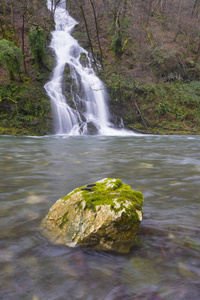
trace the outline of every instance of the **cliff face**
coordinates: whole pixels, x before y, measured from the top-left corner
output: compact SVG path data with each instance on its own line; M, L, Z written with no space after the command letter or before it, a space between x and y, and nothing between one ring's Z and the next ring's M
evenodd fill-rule
M199 59L200 53L199 30L199 6L198 1L189 1L167 0L163 1L121 0L84 0L66 0L67 8L71 14L79 23L73 33L81 45L91 53L97 73L106 84L110 98L109 104L111 112L123 118L125 126L145 132L160 133L186 133L200 134L199 94L200 90L200 66ZM0 9L0 40L5 39L10 41L21 49L24 59L21 64L21 71L20 78L17 74L14 81L10 81L8 70L2 67L0 71L0 134L43 134L52 132L52 126L50 102L44 91L43 86L50 76L54 63L53 55L47 47L50 41L50 33L53 28L53 19L51 14L47 9L45 1L36 0L32 2L28 1L19 1L2 3ZM42 30L44 36L43 45L46 49L42 62L37 62L37 57L28 42L28 37L32 29L38 32Z

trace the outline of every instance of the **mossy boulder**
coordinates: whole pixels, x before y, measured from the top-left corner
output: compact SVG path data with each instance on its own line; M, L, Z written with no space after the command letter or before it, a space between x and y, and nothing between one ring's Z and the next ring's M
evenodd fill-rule
M116 251L122 253L128 253L131 247L136 244L136 237L142 217L142 212L143 196L141 192L131 190L131 187L122 183L120 179L114 179L106 178L91 184L77 188L66 196L60 199L52 206L47 215L42 222L42 228L43 232L49 239L55 243L62 244L72 247L80 246L89 247L95 250Z

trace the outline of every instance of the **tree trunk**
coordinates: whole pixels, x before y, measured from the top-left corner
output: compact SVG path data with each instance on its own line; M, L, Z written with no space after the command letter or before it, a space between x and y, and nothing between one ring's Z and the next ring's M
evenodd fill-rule
M87 35L89 42L92 55L94 63L97 69L98 71L98 69L94 53L92 44L90 36L88 27L87 22L84 11L83 6L81 3L80 7L81 11L84 21L87 34Z
M196 9L198 8L200 3L199 4L200 1L199 0L195 0L194 3L191 16L193 16Z
M22 48L23 60L24 70L27 75L27 71L25 58L25 54L24 39L25 25L25 13L23 13L22 20Z
M103 55L100 42L99 33L97 19L96 13L93 0L90 0L90 2L92 6L93 12L95 23L97 37L99 49L100 51L100 60L102 68L103 68Z
M5 40L7 37L6 33L4 29L2 18L0 16L0 27L2 35L2 36Z
M174 41L176 41L177 38L180 33L180 24L181 12L180 14L181 10L182 0L180 0L179 3L179 5L177 15L176 31L176 32L175 36L173 40Z
M6 0L2 0L2 2L3 14L5 17L6 14L5 1Z
M10 2L11 16L11 23L14 34L16 44L19 48L19 44L18 37L16 31L15 25L14 22L14 14L13 5L13 1Z
M195 62L197 62L200 56L200 39L198 45L198 46L195 58Z

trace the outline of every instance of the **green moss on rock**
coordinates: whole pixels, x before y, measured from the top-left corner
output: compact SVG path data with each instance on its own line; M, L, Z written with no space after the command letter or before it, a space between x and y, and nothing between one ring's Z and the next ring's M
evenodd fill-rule
M90 187L90 185L86 185L76 189L71 193L60 200L64 201L64 202L70 199L72 195L79 192L82 196L82 200L83 201L77 201L77 206L81 208L83 207L80 202L85 201L84 209L92 209L96 212L96 206L105 205L109 205L111 210L117 212L124 209L132 216L135 209L141 210L143 202L143 196L141 192L137 191L133 191L129 185L123 184L121 180L117 179L105 178L105 179L98 181ZM131 204L127 205L127 200L131 200Z
M46 234L50 239L62 244L74 247L78 245L86 247L91 247L97 250L113 250L119 252L127 253L136 242L136 237L142 217L142 212L143 196L141 192L131 190L130 186L122 183L120 179L105 178L99 181L77 188L66 196L58 200L51 208L47 217L43 220L42 225Z
M68 213L67 211L62 218L62 222L59 226L59 227L61 230L68 221L69 221L67 217Z

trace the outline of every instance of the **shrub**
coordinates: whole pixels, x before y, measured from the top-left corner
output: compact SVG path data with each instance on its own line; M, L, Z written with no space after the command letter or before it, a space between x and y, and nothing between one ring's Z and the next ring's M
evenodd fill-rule
M18 74L20 77L21 78L20 74L21 72L21 68L23 56L21 50L9 41L4 39L2 40L0 40L0 62L4 68L5 67L8 70L11 81L15 79L15 74Z
M44 60L46 55L45 50L45 38L43 29L39 26L35 27L36 26L32 26L30 29L30 32L28 37L28 41L31 51L32 54L35 60L40 66L43 65Z

